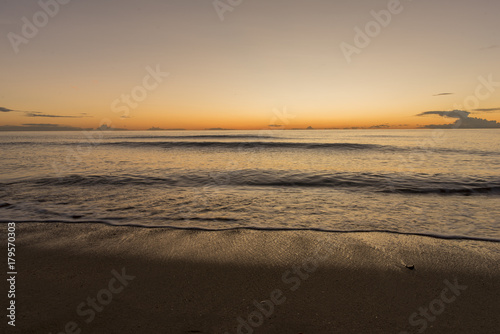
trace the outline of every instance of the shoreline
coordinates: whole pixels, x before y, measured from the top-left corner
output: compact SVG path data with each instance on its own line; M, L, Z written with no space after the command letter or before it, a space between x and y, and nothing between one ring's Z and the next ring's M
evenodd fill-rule
M500 238L494 238L480 237L461 235L451 235L428 232L405 232L390 230L368 230L364 229L358 230L338 230L317 228L271 227L258 227L254 226L240 227L214 228L177 226L171 225L155 225L133 224L116 224L105 221L82 221L50 220L43 222L39 220L4 220L0 219L0 224L5 224L13 222L17 224L77 224L94 224L113 227L126 227L152 229L178 230L206 232L244 231L246 230L251 231L274 232L291 232L295 231L312 232L345 234L354 233L383 233L399 235L426 237L445 240L464 240L485 242L500 243Z
M16 227L18 278L18 315L14 332L39 333L81 332L86 333L236 333L377 333L416 333L420 330L430 333L491 333L498 329L500 308L500 244L495 242L441 239L431 237L377 232L258 231L250 230L204 231L150 228L82 223L17 223Z

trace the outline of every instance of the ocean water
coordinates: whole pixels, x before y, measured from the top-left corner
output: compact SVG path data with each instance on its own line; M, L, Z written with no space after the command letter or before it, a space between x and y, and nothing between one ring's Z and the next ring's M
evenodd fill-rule
M313 229L343 231L387 231L477 238L500 239L500 130L317 130L205 131L118 131L56 132L0 132L0 221L67 222L100 222L119 225L164 226L187 228L222 229L243 227L273 229Z

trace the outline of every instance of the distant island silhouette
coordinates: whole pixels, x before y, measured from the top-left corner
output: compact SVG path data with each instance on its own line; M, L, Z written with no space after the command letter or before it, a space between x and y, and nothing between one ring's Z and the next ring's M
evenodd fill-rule
M154 127L154 126L146 130L149 131L184 131L187 129L181 128L176 128L166 129L158 127Z

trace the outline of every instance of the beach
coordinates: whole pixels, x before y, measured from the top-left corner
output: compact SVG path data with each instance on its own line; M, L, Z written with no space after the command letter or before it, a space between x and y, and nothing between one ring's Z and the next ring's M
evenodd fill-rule
M17 297L16 328L8 327L11 333L352 333L493 333L498 330L500 309L500 243L466 240L447 240L429 237L376 232L364 233L334 233L307 231L257 231L251 230L203 231L117 226L101 224L21 223L16 225ZM1 247L6 248L6 240L1 240Z
M4 2L0 14L0 28L4 36L0 61L3 65L0 86L0 217L1 315L0 334L388 334L500 334L500 40L500 1L369 1L258 1L230 0L194 1L117 1L21 0Z

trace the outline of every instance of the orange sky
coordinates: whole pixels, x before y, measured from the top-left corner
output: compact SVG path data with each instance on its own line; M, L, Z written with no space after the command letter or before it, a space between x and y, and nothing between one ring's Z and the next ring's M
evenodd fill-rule
M115 127L131 129L146 129L150 127L198 129L212 128L259 129L274 125L290 128L333 128L387 126L396 128L451 123L456 119L433 116L417 117L419 113L431 110L446 111L457 109L471 111L471 116L500 121L500 71L498 64L500 49L500 22L497 18L500 7L499 1L404 1L392 11L388 1L262 0L244 1L230 11L218 12L211 1L202 2L190 0L152 1L109 0L76 2L58 6L57 13L38 26L35 36L27 36L25 25L43 17L43 10L36 1L18 1L9 3L0 15L1 49L2 78L0 90L0 125L49 124L96 128L105 121ZM375 29L367 45L361 45L356 27L366 32L367 26ZM346 58L345 45L358 49ZM489 76L494 86L484 87ZM476 109L499 109L486 112Z

